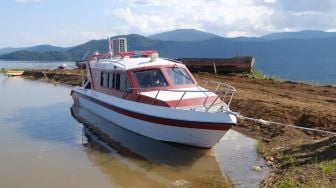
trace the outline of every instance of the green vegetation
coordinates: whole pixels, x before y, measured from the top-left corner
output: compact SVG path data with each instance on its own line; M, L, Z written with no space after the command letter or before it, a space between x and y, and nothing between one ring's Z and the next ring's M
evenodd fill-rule
M256 143L256 149L258 152L259 153L266 156L270 154L271 152L269 147L267 147L266 143L259 139Z
M264 79L266 78L265 74L264 74L260 71L254 68L252 68L250 74L249 72L248 76L251 80L252 78L257 79Z
M323 173L328 175L335 174L336 174L336 161L332 162L325 162L320 165L320 167Z
M293 166L295 166L297 162L297 160L294 156L293 154L281 154L281 156L279 157L283 164Z
M299 166L292 166L287 169L285 173L280 176L280 179L277 180L276 187L280 188L303 187L321 187L330 188L335 186L331 183L335 181L336 172L336 159L329 161L318 162Z
M295 181L291 178L287 178L283 180L278 183L276 187L279 188L293 188L297 187Z
M253 68L249 71L251 72L235 73L230 74L232 73L228 74L231 75L229 74L233 75L237 75L241 77L246 77L250 79L265 79L267 78L265 74L264 74L260 71L254 68Z

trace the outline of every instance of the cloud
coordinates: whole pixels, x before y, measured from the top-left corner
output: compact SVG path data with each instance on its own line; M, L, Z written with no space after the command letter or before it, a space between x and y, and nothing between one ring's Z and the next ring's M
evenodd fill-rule
M252 35L256 32L265 32L265 30L270 28L270 16L274 11L267 6L266 7L264 0L260 5L256 4L251 0L186 0L182 1L178 0L161 1L147 0L127 0L127 3L123 6L105 11L106 15L110 16L119 21L118 24L123 24L130 27L124 27L127 31L126 32L138 31L142 34L149 34L181 28L191 28L198 29L223 35L226 35L234 30L241 30L248 35ZM267 0L267 4L276 2L272 0ZM144 8L139 8L140 2Z
M336 22L331 19L336 16L336 0L268 0L186 0L182 1L178 0L161 1L157 0L113 0L118 4L104 12L117 22L116 26L123 34L134 32L147 35L164 31L182 28L193 28L225 36L237 36L241 35L250 36L260 36L271 32L304 30L307 29L315 29L326 30L330 28L336 28Z

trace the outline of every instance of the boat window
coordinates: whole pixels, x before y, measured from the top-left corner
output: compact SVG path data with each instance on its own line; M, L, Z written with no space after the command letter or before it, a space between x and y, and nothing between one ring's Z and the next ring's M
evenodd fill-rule
M101 86L103 87L107 87L111 89L121 90L122 91L126 91L130 86L129 82L127 78L127 74L124 72L103 72L101 74Z
M110 88L114 88L115 83L114 74L111 72L109 72L108 75L108 87Z
M120 90L125 91L129 88L130 88L129 81L128 83L127 75L126 73L122 73L121 75L120 73Z
M194 83L191 77L185 69L180 67L174 67L172 68L167 68L167 71L170 78L176 86L177 85L192 84Z
M140 71L134 73L138 84L139 88L145 88L158 87L162 87L167 86L167 83L160 70L158 69L154 70Z
M106 72L101 72L101 78L100 83L102 87L108 87L108 73Z
M115 88L116 90L120 90L120 74L115 74L115 81L116 85L115 83Z

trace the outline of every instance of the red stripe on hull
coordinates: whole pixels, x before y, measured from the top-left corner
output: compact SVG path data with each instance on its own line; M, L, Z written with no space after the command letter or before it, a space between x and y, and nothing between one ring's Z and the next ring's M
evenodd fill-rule
M88 100L120 114L151 123L161 124L165 125L178 127L193 128L199 129L218 130L229 130L234 124L224 123L202 122L185 121L181 120L170 119L152 116L147 115L134 112L120 108L104 102L98 100L80 93L76 92L79 95L84 98Z

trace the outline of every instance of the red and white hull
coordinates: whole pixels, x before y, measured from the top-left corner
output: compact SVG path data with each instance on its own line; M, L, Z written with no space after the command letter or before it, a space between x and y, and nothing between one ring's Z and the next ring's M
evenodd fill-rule
M170 108L141 103L120 98L105 94L89 89L83 89L79 88L72 90L71 94L76 105L85 108L98 115L126 129L131 131L153 139L184 144L206 148L210 148L218 142L231 127L231 126L236 124L236 117L228 112L218 112L214 113Z

